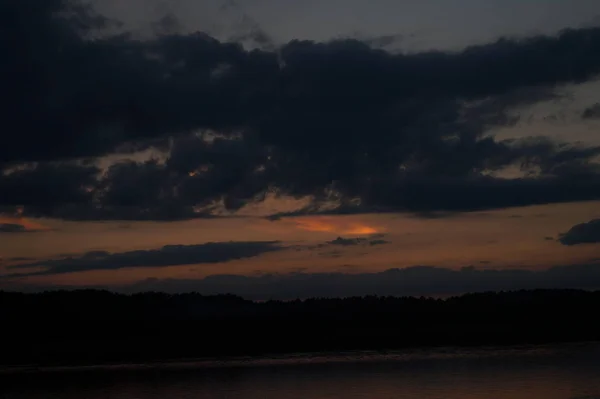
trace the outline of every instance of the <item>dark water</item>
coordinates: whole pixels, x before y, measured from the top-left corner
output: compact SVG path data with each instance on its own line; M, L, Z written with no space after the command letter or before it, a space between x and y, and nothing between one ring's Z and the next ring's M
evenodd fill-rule
M123 366L106 369L93 368L21 373L0 373L0 399L31 399L44 398L67 399L159 399L167 398L196 399L238 398L243 399L311 399L354 398L382 399L387 398L432 398L467 399L471 398L544 399L587 399L600 398L600 344L582 344L550 347L464 350L451 348L423 351L399 352L384 354L360 353L292 356L283 358L243 359L232 362L200 362L154 366Z

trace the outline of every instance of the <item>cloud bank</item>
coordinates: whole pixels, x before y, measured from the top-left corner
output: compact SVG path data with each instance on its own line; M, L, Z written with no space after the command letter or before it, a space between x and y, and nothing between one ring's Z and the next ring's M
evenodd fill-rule
M571 29L554 36L534 36L522 39L504 39L454 52L435 51L395 55L355 39L320 42L294 40L272 50L246 50L240 43L219 41L205 33L179 34L164 33L147 40L135 40L128 34L113 36L101 33L112 22L74 1L48 0L43 2L0 0L1 36L15 38L0 44L4 60L0 72L6 79L3 91L11 101L0 109L7 132L0 147L0 206L8 210L24 205L24 214L75 220L171 220L210 216L215 206L231 211L260 200L269 192L313 199L310 214L332 201L347 212L378 210L419 212L457 211L600 199L599 148L538 138L500 141L485 134L493 127L516 123L509 110L556 96L555 85L590 81L600 73L600 28ZM105 171L96 161L108 155L133 153L148 148L164 153L163 160L117 162ZM493 174L513 165L523 169L523 177L507 179Z

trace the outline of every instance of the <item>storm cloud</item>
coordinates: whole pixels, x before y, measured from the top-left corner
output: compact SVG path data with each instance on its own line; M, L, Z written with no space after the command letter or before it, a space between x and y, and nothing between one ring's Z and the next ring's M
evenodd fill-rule
M556 96L555 85L591 81L600 71L600 28L567 30L557 35L500 40L454 52L389 53L357 38L324 42L295 40L270 50L247 50L240 43L220 41L204 33L174 34L168 30L148 40L134 40L129 34L109 35L105 29L112 22L75 2L48 0L42 5L28 1L0 0L0 35L16 39L0 43L4 95L12 100L0 109L6 134L0 147L0 207L24 206L25 215L76 219L131 219L168 220L210 216L215 204L233 212L270 192L297 197L312 196L314 212L335 193L340 207L354 213L377 209L418 212L458 211L584 200L600 199L600 172L595 161L600 150L568 143L561 144L538 138L500 141L486 135L491 127L517 123L510 110ZM105 171L97 168L98 157L136 152L148 148L163 152L165 160L118 162ZM510 166L522 167L524 177L511 179L490 175Z

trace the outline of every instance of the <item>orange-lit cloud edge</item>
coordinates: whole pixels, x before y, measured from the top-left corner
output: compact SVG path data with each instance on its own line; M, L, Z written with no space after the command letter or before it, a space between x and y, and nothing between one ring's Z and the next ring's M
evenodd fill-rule
M336 218L327 216L306 216L302 217L299 217L284 219L284 222L292 223L296 228L307 231L331 233L349 235L368 235L382 233L386 230L382 227L369 224L362 221L352 220L348 220L340 218Z

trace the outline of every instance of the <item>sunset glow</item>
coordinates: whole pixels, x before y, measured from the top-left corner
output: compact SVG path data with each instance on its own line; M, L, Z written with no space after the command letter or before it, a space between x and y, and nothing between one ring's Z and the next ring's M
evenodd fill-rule
M367 235L381 233L383 229L359 222L349 221L345 219L330 217L306 217L293 219L293 222L298 229L317 232L325 232L348 235Z
M594 55L600 44L600 27L583 27L590 16L597 15L599 1L578 11L583 21L571 20L578 6L539 8L559 25L509 29L477 31L480 9L439 3L444 24L454 18L460 33L447 26L431 29L429 16L418 29L417 2L390 2L384 6L353 3L343 8L373 17L371 30L352 17L352 27L335 23L339 12L324 1L304 9L299 2L248 2L240 16L259 15L256 26L244 17L242 27L221 25L222 11L234 9L233 1L215 16L203 8L207 2L176 1L190 5L179 10L180 24L147 12L141 1L82 1L90 7L71 7L83 0L44 0L34 7L35 0L0 0L6 4L6 32L17 43L5 52L10 78L5 85L6 97L15 99L3 122L14 127L0 151L0 290L61 286L97 286L109 289L150 279L192 281L217 275L251 276L257 273L372 273L421 265L459 270L468 265L482 270L539 269L573 265L571 274L596 262L600 253L600 79L600 60ZM97 34L94 16L122 22L123 36L112 38L113 28L89 42L79 34ZM493 9L522 17L536 14L522 1L506 7L495 1ZM157 17L149 31L142 28L140 19ZM82 14L76 18L63 18L75 8ZM472 79L477 71L486 71L486 79ZM23 86L35 93L24 95ZM369 9L381 12L376 19Z
M600 0L318 1L270 0L0 0L2 42L3 140L0 149L0 321L4 325L0 361L1 399L146 398L333 399L434 398L559 399L600 397L600 330L592 317L600 301Z

